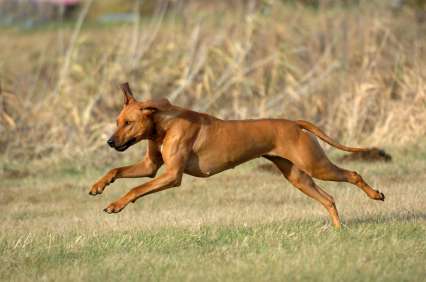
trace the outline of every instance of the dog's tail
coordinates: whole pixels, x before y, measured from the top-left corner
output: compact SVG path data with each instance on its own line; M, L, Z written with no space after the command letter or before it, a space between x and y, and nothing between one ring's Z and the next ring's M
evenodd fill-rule
M353 152L362 152L366 151L366 150L359 148L353 148L344 146L336 142L329 137L322 131L314 125L306 121L300 120L293 121L302 128L309 131L318 137L332 146L344 151Z

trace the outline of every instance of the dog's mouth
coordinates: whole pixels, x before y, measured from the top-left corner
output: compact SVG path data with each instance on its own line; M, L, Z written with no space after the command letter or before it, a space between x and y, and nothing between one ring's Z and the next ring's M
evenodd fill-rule
M135 143L136 139L134 136L133 138L132 138L127 142L123 145L114 149L117 151L118 151L122 152L129 148L131 146Z

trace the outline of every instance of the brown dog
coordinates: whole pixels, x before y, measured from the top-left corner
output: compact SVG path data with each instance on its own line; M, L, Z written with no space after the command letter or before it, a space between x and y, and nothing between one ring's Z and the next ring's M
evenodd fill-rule
M119 85L124 95L124 107L117 120L117 129L107 143L118 151L124 151L131 146L144 139L148 139L146 156L143 161L130 166L113 169L91 187L90 195L101 194L107 185L119 178L155 177L159 168L165 163L165 172L157 178L131 190L122 198L110 204L104 211L108 213L118 213L130 203L143 196L181 185L183 173L198 177L208 177L234 167L257 157L263 157L273 162L290 183L307 195L319 201L330 213L335 227L339 228L339 218L333 198L314 183L312 177L322 180L345 182L357 185L373 200L384 200L384 195L368 186L357 173L340 168L330 162L314 135L335 147L347 151L364 151L360 149L346 147L332 140L319 129L307 121L293 121L282 119L268 119L233 121L223 121L207 114L195 112L184 108L173 106L165 98L142 102L136 102L127 83ZM305 133L302 129L310 131Z

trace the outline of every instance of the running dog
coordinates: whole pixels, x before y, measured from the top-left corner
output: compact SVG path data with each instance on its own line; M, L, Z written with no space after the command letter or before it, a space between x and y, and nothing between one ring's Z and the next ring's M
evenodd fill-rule
M94 196L102 193L106 186L121 178L132 178L149 177L154 179L129 191L125 196L107 206L104 211L108 213L118 213L129 204L146 195L181 185L183 173L198 177L209 177L258 157L266 158L275 164L290 183L304 193L320 202L330 212L335 228L340 228L339 218L334 199L314 183L313 178L329 181L348 182L361 188L371 199L384 201L384 194L374 190L356 172L343 169L333 164L326 156L315 136L341 150L352 152L363 152L363 149L346 147L332 140L319 129L307 121L278 119L238 120L224 121L207 114L198 112L172 105L166 98L156 99L145 102L136 101L127 83L119 85L124 95L124 107L117 119L117 129L107 142L114 149L121 152L142 140L148 140L146 156L142 161L136 164L111 170L105 176L92 186L89 194ZM164 163L166 171L160 176L155 178L157 172Z

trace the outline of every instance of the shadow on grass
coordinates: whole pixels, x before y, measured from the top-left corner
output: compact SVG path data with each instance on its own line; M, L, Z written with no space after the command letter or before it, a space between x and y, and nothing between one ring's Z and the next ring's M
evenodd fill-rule
M342 223L348 226L351 226L366 223L378 223L401 222L424 221L426 221L426 212L418 211L410 211L404 209L404 210L387 214L369 215L353 218L348 219L343 222Z

